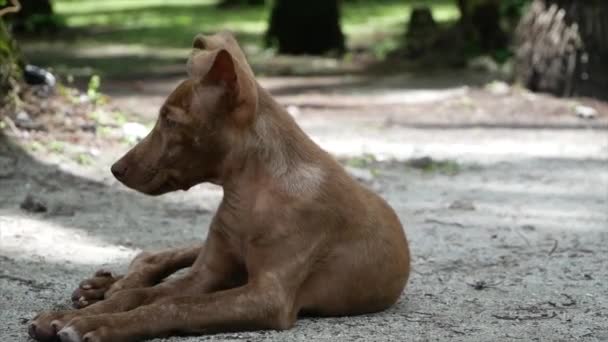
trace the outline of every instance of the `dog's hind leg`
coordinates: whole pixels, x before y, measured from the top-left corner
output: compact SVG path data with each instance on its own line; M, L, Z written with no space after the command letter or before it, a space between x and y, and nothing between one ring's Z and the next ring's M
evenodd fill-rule
M104 270L98 270L93 277L82 281L72 295L72 302L74 307L78 308L82 308L109 297L112 294L120 290L154 286L168 276L181 269L192 266L199 254L201 253L204 243L192 246L188 247L173 248L154 253L148 252L142 252L132 261L126 274L119 276L114 276L111 272Z

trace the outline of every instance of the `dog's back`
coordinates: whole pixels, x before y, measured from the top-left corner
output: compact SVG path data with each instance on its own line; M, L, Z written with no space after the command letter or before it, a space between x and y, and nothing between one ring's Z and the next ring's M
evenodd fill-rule
M392 208L380 197L353 179L337 161L309 138L297 125L290 115L259 86L260 104L253 135L258 138L256 150L266 158L269 172L274 174L270 185L266 185L262 191L273 199L260 201L264 203L272 202L262 216L279 214L281 220L297 222L297 231L281 233L298 235L302 244L308 244L316 250L308 264L308 275L303 283L298 306L305 312L328 315L356 314L381 310L390 306L398 299L409 277L409 249L401 223ZM259 234L268 240L268 231L264 228ZM281 255L276 258L294 258L294 255Z

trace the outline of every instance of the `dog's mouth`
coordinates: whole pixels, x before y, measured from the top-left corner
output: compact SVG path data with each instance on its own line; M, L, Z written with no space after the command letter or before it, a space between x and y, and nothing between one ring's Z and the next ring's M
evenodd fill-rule
M183 181L176 170L164 169L155 169L140 175L129 175L131 176L117 179L122 183L129 188L148 195L155 196L161 195L172 191L181 190L185 191L189 190L192 185Z
M190 187L189 185L181 181L174 175L171 172L167 171L165 172L159 172L145 187L145 191L141 191L141 192L154 196L162 195L163 194L174 191L179 190L187 191Z

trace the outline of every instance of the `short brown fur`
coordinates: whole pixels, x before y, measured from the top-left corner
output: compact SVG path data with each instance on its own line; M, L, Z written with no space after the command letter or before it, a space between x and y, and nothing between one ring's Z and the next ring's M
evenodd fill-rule
M212 222L205 242L195 246L141 254L134 260L125 276L115 277L105 271L98 271L93 278L83 281L73 295L74 304L79 310L42 313L30 324L30 335L40 341L51 341L58 337L63 342L110 342L131 341L178 333L202 333L212 331L248 329L289 329L299 314L330 315L356 315L384 310L396 302L407 283L410 263L408 245L398 217L384 200L352 179L335 160L312 141L256 81L242 51L230 33L223 32L210 37L198 36L194 43L194 52L189 62L190 78L179 85L167 99L150 134L112 166L112 172L125 185L146 194L157 195L180 189L185 190L201 182L212 182L223 187L224 197ZM184 267L190 267L186 275L162 281L166 277Z

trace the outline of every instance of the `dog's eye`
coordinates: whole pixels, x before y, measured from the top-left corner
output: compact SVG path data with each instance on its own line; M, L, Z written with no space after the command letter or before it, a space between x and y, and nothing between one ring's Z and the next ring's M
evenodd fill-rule
M167 127L168 128L172 128L176 126L177 124L177 122L173 120L169 117L170 112L169 111L167 108L163 107L160 111L160 114L163 126Z
M177 122L171 119L166 116L164 116L163 119L164 126L168 128L173 128L177 126Z

